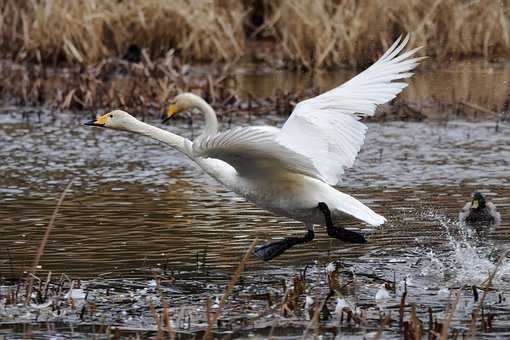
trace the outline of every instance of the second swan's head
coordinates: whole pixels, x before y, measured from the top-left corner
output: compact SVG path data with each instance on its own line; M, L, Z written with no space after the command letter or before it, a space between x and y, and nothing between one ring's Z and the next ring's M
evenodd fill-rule
M98 117L94 120L85 123L85 125L103 127L118 130L131 130L138 120L126 112L121 110L114 110Z
M176 96L170 103L168 107L163 116L163 123L170 119L173 116L178 113L194 107L200 107L205 101L199 96L195 94L187 92L189 93L183 93Z

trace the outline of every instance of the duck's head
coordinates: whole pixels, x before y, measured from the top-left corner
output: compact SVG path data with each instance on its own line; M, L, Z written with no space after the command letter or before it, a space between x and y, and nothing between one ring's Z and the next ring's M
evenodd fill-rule
M484 209L486 206L486 202L485 198L482 193L478 192L475 192L472 196L471 208L474 209Z
M98 117L94 120L85 123L85 125L92 126L102 127L107 128L118 130L128 131L132 129L133 124L137 122L137 119L126 112L121 110L114 110Z
M163 115L162 120L162 124L168 120L178 113L198 106L203 100L202 98L197 95L187 92L189 93L183 93L176 96L170 103L166 111Z

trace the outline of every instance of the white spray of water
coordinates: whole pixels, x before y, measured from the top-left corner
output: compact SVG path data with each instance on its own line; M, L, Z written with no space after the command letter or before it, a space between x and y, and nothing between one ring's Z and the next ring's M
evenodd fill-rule
M438 249L427 249L424 255L425 260L420 274L426 276L436 277L450 285L464 284L475 285L479 285L487 278L489 274L496 267L494 255L497 251L496 247L491 242L481 238L470 228L441 214L434 211L428 211L421 214L421 218L439 224L443 230L447 241L444 248ZM504 262L498 270L493 282L497 283L506 277L509 278L510 270L510 262Z

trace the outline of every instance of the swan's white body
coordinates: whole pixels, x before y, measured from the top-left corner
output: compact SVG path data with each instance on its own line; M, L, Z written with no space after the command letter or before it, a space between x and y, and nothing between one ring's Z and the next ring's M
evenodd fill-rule
M139 121L122 111L114 111L99 118L94 125L98 125L145 135L163 142L184 153L210 175L229 189L268 211L303 222L309 229L315 224L324 224L324 215L316 208L319 202L325 202L331 211L333 221L340 222L349 218L354 218L375 226L383 224L386 220L356 199L333 188L340 180L345 168L351 167L363 143L367 127L359 121L361 115L373 115L377 106L394 98L408 84L392 81L409 77L420 58L410 58L418 49L399 54L408 42L407 38L401 43L397 40L378 61L366 70L342 85L316 97L300 102L282 128L266 127L251 127L235 128L219 134L215 112L204 100L192 94L178 95L173 113L191 107L196 107L203 111L206 120L205 131L193 142L169 132Z
M240 176L235 169L227 163L219 160L210 158L205 158L196 159L197 164L209 174L229 189L260 207L279 215L288 217L302 222L308 226L315 224L324 224L324 216L317 208L318 202L324 202L330 207L332 214L332 219L337 222L344 221L350 217L356 218L372 225L377 226L385 222L385 219L354 198L337 190L323 181L306 175L289 172L282 172L271 175L256 176L250 177Z

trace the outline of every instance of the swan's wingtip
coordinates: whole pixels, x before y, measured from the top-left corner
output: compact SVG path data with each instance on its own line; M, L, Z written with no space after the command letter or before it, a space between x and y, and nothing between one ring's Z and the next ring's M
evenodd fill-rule
M380 215L376 215L378 216L373 220L372 225L378 227L383 225L387 222L386 218Z

